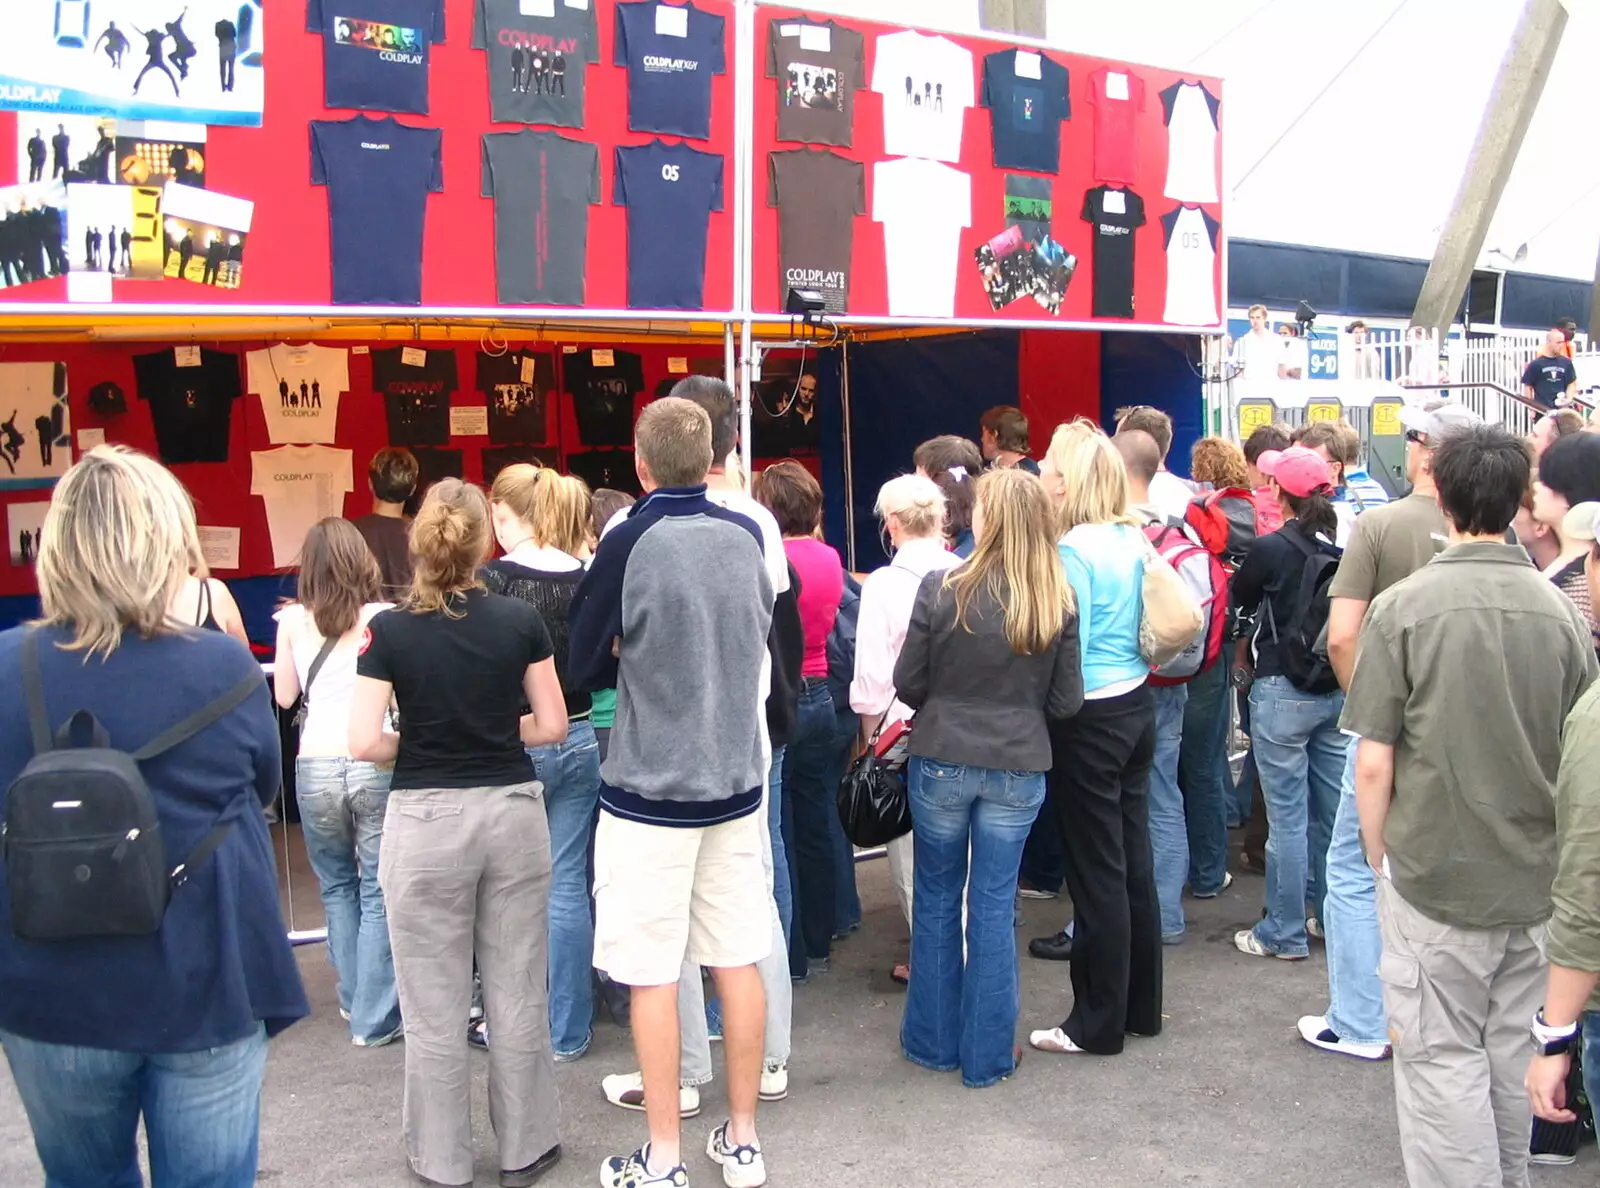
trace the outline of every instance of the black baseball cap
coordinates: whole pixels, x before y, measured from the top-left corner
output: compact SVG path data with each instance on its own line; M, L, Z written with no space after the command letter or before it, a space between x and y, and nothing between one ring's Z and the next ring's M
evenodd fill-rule
M124 392L117 383L110 381L103 381L90 389L88 396L89 407L94 411L103 415L126 413L127 407Z

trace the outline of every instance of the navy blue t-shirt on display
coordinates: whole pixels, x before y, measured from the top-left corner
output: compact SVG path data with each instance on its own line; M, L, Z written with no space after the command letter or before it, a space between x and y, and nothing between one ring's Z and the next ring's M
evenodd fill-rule
M631 131L660 133L704 140L711 135L711 75L725 73L725 19L687 4L670 4L662 0L617 3L614 64L629 68L629 127Z
M994 167L1052 174L1059 172L1060 122L1071 118L1068 69L1049 57L1034 51L1015 49L991 53L984 60L980 105L991 110Z
M406 126L389 116L377 120L359 115L343 121L311 121L312 184L328 186L334 303L416 305L421 304L421 270L427 193L443 191L441 130Z
M307 0L307 30L323 36L325 99L326 107L427 114L429 110L428 80L430 44L445 41L444 0Z
M670 145L658 140L642 146L617 148L613 203L628 207L628 308L702 310L710 213L723 209L724 157L682 144Z

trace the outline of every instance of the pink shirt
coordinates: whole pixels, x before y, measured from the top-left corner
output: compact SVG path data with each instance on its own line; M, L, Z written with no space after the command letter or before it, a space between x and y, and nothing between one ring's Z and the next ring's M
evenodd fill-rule
M1258 536L1276 531L1283 526L1283 514L1275 491L1270 484L1252 491L1252 495L1256 510L1258 525Z
M826 676L828 672L826 641L833 627L844 588L844 576L842 562L836 550L823 542L807 538L783 540L784 549L800 580L798 606L805 644L801 676Z

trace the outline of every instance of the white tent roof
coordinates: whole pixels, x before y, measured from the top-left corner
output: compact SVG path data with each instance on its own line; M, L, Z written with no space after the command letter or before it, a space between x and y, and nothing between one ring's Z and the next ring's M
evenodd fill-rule
M1423 258L1431 257L1484 111L1496 72L1523 4L1516 0L1234 0L1046 0L1049 42L1072 51L1218 76L1224 80L1224 177L1231 196L1224 221L1230 236ZM1570 17L1556 62L1485 245L1511 255L1525 242L1529 251L1517 270L1592 279L1600 240L1600 155L1583 146L1600 57L1600 0L1566 0ZM977 0L820 0L816 7L898 23L978 33ZM1509 268L1510 260L1485 254L1484 265Z

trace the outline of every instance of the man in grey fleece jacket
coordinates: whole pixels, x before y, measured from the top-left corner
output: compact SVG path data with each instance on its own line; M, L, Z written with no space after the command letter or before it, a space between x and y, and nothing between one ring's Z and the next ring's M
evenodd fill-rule
M685 959L713 970L723 1001L730 1120L712 1133L707 1153L724 1167L725 1182L754 1188L766 1178L754 1121L763 1054L765 999L755 964L770 952L771 936L759 817L766 774L761 735L761 679L775 597L753 522L706 499L704 479L712 460L710 420L690 401L669 397L649 405L636 426L636 463L646 496L602 541L571 606L571 659L574 681L583 688L617 688L617 717L603 775L595 855L596 965L632 988L632 1028L641 1070L650 1141L631 1155L606 1160L601 1181L616 1188L683 1187L688 1182L680 1151L678 977Z

